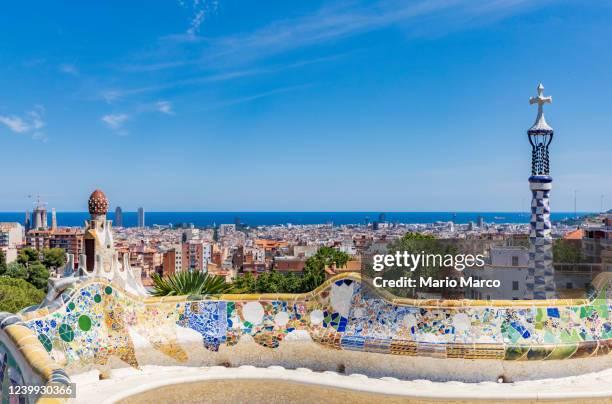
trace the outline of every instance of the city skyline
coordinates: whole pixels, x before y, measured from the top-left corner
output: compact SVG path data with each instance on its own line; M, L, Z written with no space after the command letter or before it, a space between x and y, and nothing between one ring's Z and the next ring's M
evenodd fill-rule
M9 4L0 18L0 34L12 40L0 46L0 53L7 62L0 66L0 148L7 168L1 178L0 211L23 211L34 207L27 195L39 193L58 211L84 211L83 199L91 189L103 188L111 200L130 211L144 205L148 211L527 211L530 195L525 186L531 156L525 133L536 117L528 102L540 81L555 100L547 109L547 118L557 133L551 151L554 182L552 211L572 212L577 191L577 210L596 212L602 208L610 210L612 161L606 156L612 145L604 120L612 85L606 70L612 60L606 39L611 35L612 8L602 2L552 1L535 4L526 1L468 2L368 2L253 5L206 1L149 3L146 15L138 9L107 4Z

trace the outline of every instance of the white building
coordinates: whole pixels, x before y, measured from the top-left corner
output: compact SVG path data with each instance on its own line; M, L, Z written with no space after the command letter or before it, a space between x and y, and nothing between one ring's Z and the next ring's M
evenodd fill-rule
M193 228L189 228L191 229L187 229L183 230L182 236L183 242L188 242L192 240L197 240L201 239L200 230L201 229Z
M357 251L355 246L352 240L343 240L339 248L339 251L343 252L349 255L353 256L357 254Z
M314 256L318 250L319 246L315 245L295 245L293 248L295 257L301 257L308 258Z
M202 257L203 261L202 267L204 272L206 272L209 264L212 263L212 244L210 243L203 243Z
M0 224L0 249L4 252L6 261L7 264L16 260L18 247L23 243L24 237L24 229L19 222L5 222Z
M181 271L182 269L182 248L181 244L174 244L170 246L170 249L174 250L175 256L174 255L175 261L175 271Z
M483 268L468 268L464 270L463 276L479 280L500 280L500 285L498 288L480 287L467 287L464 292L466 298L485 300L514 300L523 299L525 295L528 264L528 250L523 247L492 247L489 252L489 259Z
M594 263L604 263L604 271L611 271L612 257L612 215L605 215L602 219L600 223L594 224L591 223L583 228L584 235L582 239L582 256L587 262Z

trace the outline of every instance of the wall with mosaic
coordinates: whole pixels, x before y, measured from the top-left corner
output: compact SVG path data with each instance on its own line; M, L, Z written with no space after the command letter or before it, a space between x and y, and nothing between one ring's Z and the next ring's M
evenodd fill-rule
M7 346L0 342L0 397L2 403L19 403L21 399L17 396L13 396L9 395L9 390L11 386L14 387L24 385L24 378L20 369L13 355Z
M13 403L30 403L61 404L67 400L64 398L46 396L47 392L57 391L71 383L69 376L50 356L40 343L35 333L25 325L19 316L14 314L3 312L0 316L0 396L2 404Z
M612 346L612 321L610 317L610 302L605 281L595 300L511 301L436 301L388 300L366 291L357 274L346 274L330 280L314 292L301 295L228 295L190 299L186 297L146 298L133 296L103 279L86 279L59 298L62 304L21 314L24 324L35 332L42 346L57 363L68 368L104 366L114 356L134 367L155 362L138 354L140 349L153 349L177 364L197 361L188 346L183 343L185 334L199 333L202 346L211 353L234 346L244 337L267 349L274 350L283 345L298 342L312 342L332 349L399 355L473 359L522 360L530 361L579 358L608 354Z

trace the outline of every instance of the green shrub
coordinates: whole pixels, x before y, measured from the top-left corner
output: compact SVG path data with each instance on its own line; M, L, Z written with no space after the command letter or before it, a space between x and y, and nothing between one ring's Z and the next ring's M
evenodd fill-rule
M232 285L226 283L224 278L199 272L182 271L163 278L154 273L151 277L154 283L152 294L156 296L198 295L229 293L232 289Z
M23 279L19 279L4 277L0 277L0 312L3 311L14 313L24 308L41 303L45 295L44 291L38 289Z

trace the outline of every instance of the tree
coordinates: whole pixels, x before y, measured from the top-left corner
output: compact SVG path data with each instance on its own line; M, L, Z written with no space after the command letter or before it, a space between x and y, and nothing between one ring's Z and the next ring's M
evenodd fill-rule
M48 278L49 278L49 271L44 265L39 262L34 262L27 267L27 276L26 280L37 288L46 290Z
M321 247L315 255L306 260L302 278L292 273L286 274L272 270L258 275L256 279L250 272L233 280L234 291L237 293L296 293L307 292L313 290L325 281L325 268L332 266L339 268L344 267L350 258L348 254L329 247Z
M7 265L7 269L4 275L4 277L17 279L21 279L26 280L28 277L27 269L24 265L17 262L13 262Z
M389 245L388 252L392 254L399 252L404 253L404 250L410 254L437 254L444 255L453 253L452 248L444 245L432 235L413 232L407 232L403 237L395 241ZM441 266L436 262L432 261L431 265L421 265L413 271L407 271L403 276L416 277L423 277L436 276L440 274Z
M284 274L273 270L259 274L256 279L252 273L248 273L233 280L234 293L298 293L302 292L303 279L295 274Z
M230 284L226 283L223 277L203 273L196 271L180 271L163 278L157 273L152 274L151 278L154 283L152 294L156 296L201 295L229 293L234 287Z
M455 247L444 243L432 235L413 232L408 232L401 238L396 240L389 245L388 250L389 254L403 253L414 254L419 254L439 256L443 258L448 255L455 255L457 252ZM384 274L384 279L398 279L402 277L413 278L426 278L431 277L435 279L440 279L445 277L445 269L440 259L427 260L427 265L421 264L416 268L410 268L391 266L386 268ZM414 297L416 294L416 289L400 288L384 288L396 295L404 297L409 296ZM368 274L372 276L374 272L371 266L368 270Z
M582 260L581 250L579 246L568 241L568 240L559 239L554 241L553 246L553 258L554 262L559 263L580 263Z
M43 291L36 288L23 279L15 279L4 277L0 277L0 312L5 311L15 313L23 308L38 304L42 301L45 295Z
M33 287L39 290L43 295L46 290L49 276L49 269L38 260L39 256L36 250L29 248L23 248L18 255L17 260L7 265L0 266L0 279L6 287L14 288L20 285L23 286L23 283L6 285L10 281L23 281L27 283L28 287ZM58 264L57 257L61 249L46 249L50 251L49 258ZM28 301L25 297L32 295L26 293L26 295L22 294L17 295L15 302L9 304L10 308L13 303L19 305L21 301ZM5 288L5 291L9 290Z
M39 261L39 252L36 250L29 247L28 247L21 249L18 254L17 261L17 262L26 266L31 263Z
M306 263L306 266L312 265L316 262L321 263L326 267L331 267L332 265L338 267L344 267L351 257L349 255L334 248L325 246L318 249L316 254L308 259Z
M292 273L291 273L284 276L283 283L283 293L298 293L302 291L302 278L299 277Z
M283 281L283 275L275 271L269 271L261 274L257 276L255 284L255 292L260 293L282 293Z
M301 290L303 292L312 291L325 281L325 269L334 266L338 268L344 267L350 259L350 255L333 248L324 246L320 248L315 255L307 259L304 270L304 276L302 281Z
M7 268L6 258L5 254L3 250L0 250L0 275L2 275L6 272Z
M16 262L17 266L7 268L6 275L10 277L25 279L35 287L46 290L48 279L51 271L62 267L65 263L65 251L60 248L47 248L43 249L42 256L43 262L40 261L41 255L37 250L27 247L20 250Z
M300 288L302 292L307 292L313 290L325 281L325 266L322 260L310 260L314 257L312 257L307 260L304 270L304 273Z
M48 270L54 269L61 268L65 265L66 261L66 254L64 249L60 248L47 248L43 250L43 264Z
M233 280L233 286L236 293L256 293L256 280L254 276L250 272L242 276L240 276Z

